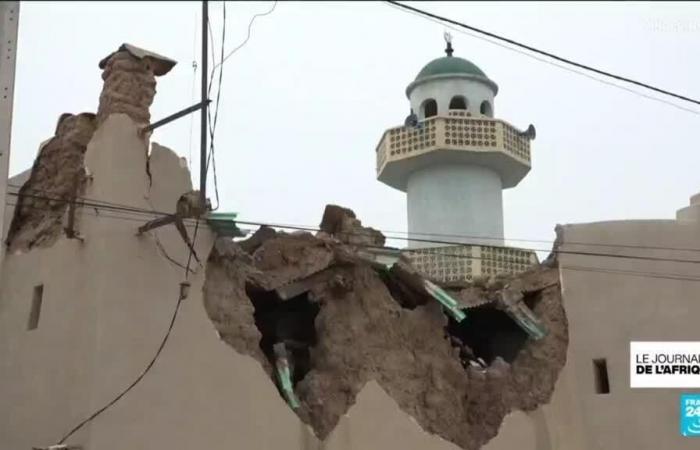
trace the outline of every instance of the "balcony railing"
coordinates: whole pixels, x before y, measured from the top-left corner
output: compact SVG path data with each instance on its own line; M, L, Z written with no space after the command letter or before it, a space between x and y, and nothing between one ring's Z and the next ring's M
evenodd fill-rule
M378 174L388 162L409 158L438 149L477 152L502 152L530 166L530 143L528 138L520 135L520 131L505 121L482 116L476 117L470 116L468 112L452 110L448 116L435 116L420 122L418 126L401 126L387 129L376 149Z
M533 265L538 263L537 255L530 250L511 247L476 245L456 245L417 249L407 249L403 251L417 270L425 276L442 282L457 281L472 281L474 277L483 276L493 276L497 274L515 274L525 271Z

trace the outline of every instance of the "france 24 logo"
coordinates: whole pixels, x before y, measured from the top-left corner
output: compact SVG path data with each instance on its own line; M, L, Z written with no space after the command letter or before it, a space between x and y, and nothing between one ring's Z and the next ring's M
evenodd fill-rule
M698 394L685 394L681 395L680 403L681 409L681 435L687 437L700 437L700 393Z

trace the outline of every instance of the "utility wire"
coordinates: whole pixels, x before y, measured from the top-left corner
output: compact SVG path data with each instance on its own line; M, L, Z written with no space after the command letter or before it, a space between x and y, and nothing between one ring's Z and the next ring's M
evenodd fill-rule
M92 207L97 206L154 217L169 215L172 213L158 211L154 209L149 210L133 206L81 197L76 197L81 206ZM660 250L694 252L700 252L700 248L686 248L663 246L633 245L629 244L602 243L575 241L567 241L567 245L596 246L610 248L624 248L646 250ZM413 235L448 237L467 239L498 240L502 240L502 237L482 236L455 234L425 233L414 232ZM305 230L318 231L318 229L310 225L284 224L275 224L279 228L301 229ZM549 244L553 243L553 240L544 240L520 238L509 238L508 241L523 242L535 242ZM21 194L28 197L48 200L69 201L64 198L26 194ZM409 235L408 231L380 230L389 239L401 239L400 237L396 238L390 236L390 234L398 234ZM8 192L7 195L20 196L19 192ZM46 190L30 189L35 192L47 193ZM261 226L267 222L250 222ZM8 184L9 187L19 189L20 186ZM450 241L450 245L459 244L459 242ZM189 225L195 226L192 220ZM536 250L540 252L549 250ZM409 241L414 239L408 237Z
M528 248L518 248L521 250L525 250L541 252L549 252L553 251L558 254L565 254L583 256L590 256L625 259L638 260L684 263L693 264L700 264L700 260L668 258L647 256L625 255L597 252L589 252L566 250L559 250ZM468 244L459 242L411 238L392 236L384 236L388 239L392 239L418 242L442 244L448 246L457 246L470 247L476 244ZM292 226L270 223L265 223L236 220L236 224L251 225L265 225L276 228L284 228L305 231L322 231L317 227L306 227ZM360 233L344 233L351 235L364 235ZM409 251L418 249L406 249Z
M691 281L700 281L700 277L694 277L681 274L664 273L628 270L620 269L610 269L588 266L570 266L561 266L562 269L584 272L591 272L615 274L645 277L674 280ZM499 262L502 260L495 256L479 256L450 253L440 253L440 256L461 259ZM278 228L299 229L309 231L318 231L318 228L306 227L295 227L284 225L275 224L270 225ZM111 216L101 213L99 214L94 214L98 217L112 217L116 219L133 220L143 223L143 219L127 217ZM398 248L363 245L361 247L387 250L401 252ZM560 254L568 254L573 252L559 250L554 252ZM245 222L259 226L267 224L256 222ZM624 257L624 255L604 255L612 257ZM361 233L346 233L353 235L361 235ZM13 203L8 206L16 206Z
M166 333L160 343L155 354L148 364L136 378L112 400L82 421L61 438L57 445L65 443L72 435L120 400L123 397L141 381L153 366L160 355L171 333L180 308L181 303L184 298L180 293Z
M592 72L620 81L635 85L656 92L679 99L695 104L700 105L700 100L695 99L660 88L651 85L583 64L519 42L494 33L489 32L449 18L431 13L427 11L392 0L387 0L387 3L394 5L404 10L454 25L510 44L572 66Z
M220 203L218 184L218 178L216 170L215 145L214 143L216 127L217 127L223 77L223 65L218 63L219 73L215 109L213 121L211 115L211 110L208 110L209 120L210 146L209 153L207 157L206 168L207 173L211 164L213 171L214 184L216 201L216 207L211 209L215 211L219 209ZM221 39L221 53L220 60L223 60L224 56L226 35L226 2L223 2L222 36ZM209 92L211 92L216 63L212 70L210 81ZM210 26L210 35L213 39Z
M441 25L456 32L472 37L502 48L511 51L557 68L576 74L612 87L620 89L641 97L664 104L668 105L677 109L697 115L700 115L700 111L685 107L664 99L646 94L635 90L591 75L585 72L571 68L565 65L557 63L510 46L508 46L494 40L486 38L475 33L468 32L461 28L444 23L439 20L408 11L409 13ZM389 3L388 6L406 12L393 4Z
M560 270L567 270L579 272L588 272L609 274L616 275L627 275L648 278L663 279L675 281L687 281L700 282L700 277L687 276L679 274L652 272L638 271L618 269L609 269L581 266L559 265ZM468 255L444 253L438 254L442 256L460 259L488 261L493 261L495 258L479 257ZM359 245L360 248L392 250L398 253L402 251L396 248L375 246L371 245ZM252 229L246 229L246 231L255 231Z
M152 217L171 215L169 213L116 204L81 201L80 206L99 208L145 215ZM685 263L700 263L700 260L677 259L647 256L621 255L611 253L572 251L558 251L562 253L566 253L583 255L633 259L645 259L659 261L665 261ZM446 240L428 239L390 235L386 230L378 230L384 233L386 238L411 242L419 242L446 245L454 245L469 246L474 244ZM238 224L259 226L266 225L278 228L319 232L319 227L284 224L265 222L235 220ZM613 247L682 251L700 251L694 248L687 249L668 247L628 246L616 244L591 243L579 242L567 242L567 244L584 246L589 245L599 245L605 247ZM21 194L28 197L49 200L67 201L65 199L28 194ZM524 247L518 249L550 253L551 249ZM19 196L19 193L9 192L8 195ZM357 235L367 235L367 233L349 233Z
M583 272L590 272L627 275L663 279L687 281L700 281L700 277L694 277L681 274L664 273L618 269L611 269L588 266L568 266L560 266L561 269ZM494 256L479 256L449 253L441 253L438 255L446 257L470 260L493 261L497 262L501 260ZM96 217L143 222L143 218L122 217L117 215L113 216L103 213L93 213ZM298 229L313 231L318 231L318 229L310 227L296 227L276 224L272 225L255 222L253 224L258 226L267 225L279 228ZM361 245L360 247L401 252L401 250L396 248L367 245ZM556 251L556 253L563 254L571 253L566 251ZM245 231L255 231L253 229L242 227ZM346 233L353 235L361 235L361 233ZM17 205L8 203L8 207ZM86 210L89 214L93 211ZM618 255L608 255L613 257Z
M197 66L196 50L198 23L199 19L195 14L195 26L193 40L193 58L192 63L193 73L191 89L191 103L194 103L195 95L195 88L197 76ZM189 126L188 149L189 158L188 161L190 172L192 172L192 139L193 133L194 113L189 115L190 122Z
M159 357L168 340L173 328L180 309L181 304L184 299L185 292L181 283L177 301L166 332L150 362L134 380L113 399L81 422L60 439L58 445L62 444L85 425L89 423L105 411L115 404L137 385L151 369ZM199 223L199 219L197 218L193 237L192 246L189 250L186 268L184 266L185 274L185 282L186 284L191 271L190 267L198 234ZM158 247L166 258L172 263L182 267L181 265L169 256L154 233L155 240ZM131 210L131 212L137 212L139 208L120 208L123 210ZM93 206L97 212L98 206ZM105 206L100 207L105 209Z
M248 24L247 35L243 42L229 52L226 56L222 58L220 62L213 67L215 68L224 63L229 58L244 46L249 40L251 36L251 32L252 26L256 18L266 16L272 13L275 9L279 1L275 0L271 8L267 11L262 13L258 13L253 16Z
M196 244L199 226L199 218L197 218L192 242L192 246L189 250L189 253L185 270L185 283L181 284L176 305L174 310L167 330L156 352L150 362L134 380L134 381L118 394L115 398L92 414L81 422L65 435L61 439L58 443L59 446L64 443L72 435L120 400L123 397L139 383L151 369L159 357L168 340L174 326L181 304L184 299L185 292L183 289L189 277L192 257L194 253L194 247ZM156 242L163 252L165 251L156 236ZM179 264L173 260L168 256L169 260L174 263ZM224 5L224 21L225 19L225 3ZM222 43L222 53L223 51L223 41ZM217 100L217 108L218 106L218 98ZM165 252L166 257L168 252Z

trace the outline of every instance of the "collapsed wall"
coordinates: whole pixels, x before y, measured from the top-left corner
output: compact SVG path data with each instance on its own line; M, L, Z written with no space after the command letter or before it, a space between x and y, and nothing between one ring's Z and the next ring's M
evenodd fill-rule
M558 268L537 267L516 277L493 279L479 285L455 287L450 291L468 317L459 323L447 315L434 299L398 278L394 270L388 270L358 255L357 248L321 233L317 238L308 233L279 234L263 227L253 238L240 244L225 239L217 241L208 261L204 291L205 307L222 338L237 351L255 357L276 383L280 381L275 370L278 344L283 343L287 350L296 405L280 386L280 390L301 420L310 425L319 438L325 439L354 402L357 394L369 380L376 380L392 398L426 430L469 450L478 449L496 435L504 416L512 410L530 411L549 401L560 371L565 363L568 333L558 282ZM540 340L530 340L503 310L513 301L537 316L549 333Z
M70 219L66 217L71 204L84 194L89 171L85 166L84 158L87 147L96 130L110 114L125 113L139 125L147 125L151 119L149 110L156 92L155 77L166 74L175 64L173 60L128 44L124 44L99 63L104 81L97 114L85 112L77 115L66 113L59 118L54 136L41 147L32 167L28 180L19 190L13 218L8 233L6 242L10 252L28 250L36 246L49 246L54 244L65 230L70 237L77 236L72 223L67 230Z
M51 245L62 235L64 219L69 203L84 192L87 176L84 166L84 155L88 144L96 129L95 115L91 113L63 114L59 119L54 136L41 147L32 167L29 178L19 190L13 218L8 233L7 241L10 251L29 249L35 246L44 246Z

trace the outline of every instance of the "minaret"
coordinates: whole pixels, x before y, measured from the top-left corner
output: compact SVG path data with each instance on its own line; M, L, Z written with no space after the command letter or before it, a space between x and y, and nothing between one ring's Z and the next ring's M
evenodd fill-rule
M379 181L407 193L408 232L411 239L458 242L478 246L504 246L502 190L516 186L530 170L530 140L534 138L534 126L523 132L503 120L494 118L494 100L499 87L480 69L468 60L454 56L450 37L446 34L446 56L435 59L424 66L405 90L411 106L411 114L403 125L386 130L377 148L377 176ZM411 240L408 245L410 249L441 246L441 244Z

